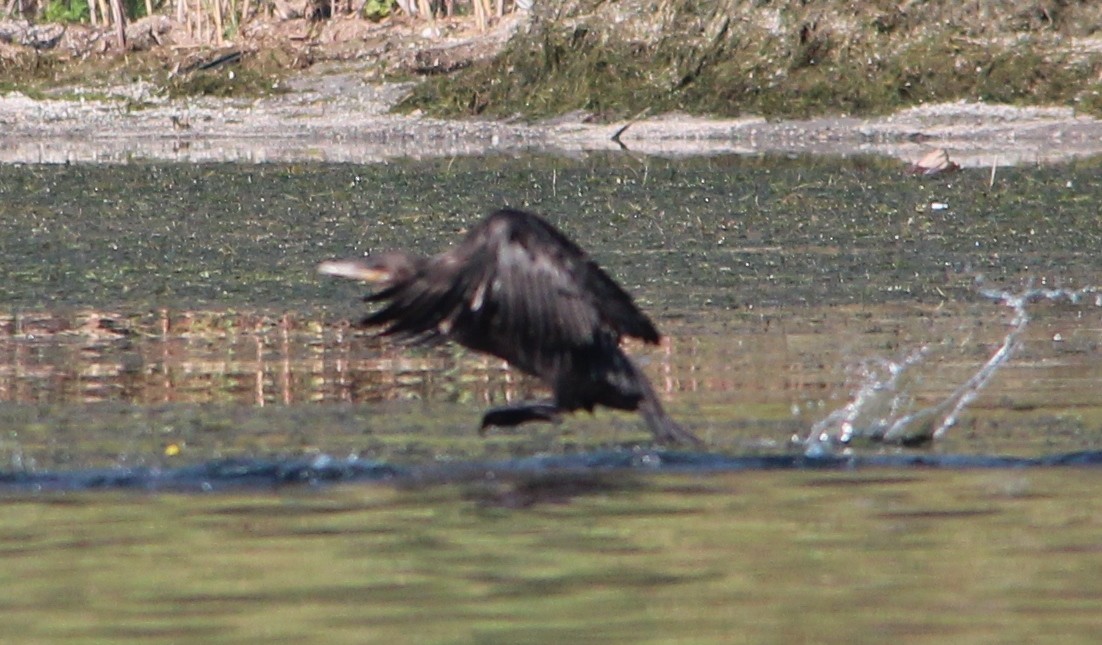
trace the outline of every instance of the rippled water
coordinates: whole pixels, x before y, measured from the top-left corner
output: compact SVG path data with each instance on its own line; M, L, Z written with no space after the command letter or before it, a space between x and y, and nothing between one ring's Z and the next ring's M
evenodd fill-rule
M1100 585L1097 467L924 469L902 459L842 472L802 469L719 472L689 454L690 473L665 473L637 417L606 412L479 437L475 429L483 407L536 394L539 386L492 361L449 348L398 350L352 329L358 288L314 275L316 261L388 247L438 250L489 207L507 203L549 213L632 291L668 337L658 349L631 346L675 416L704 438L718 457L800 455L811 427L864 392L883 393L864 417L897 416L937 406L996 353L1013 330L1014 311L980 292L1046 287L1069 291L1099 284L1098 163L1002 171L993 187L986 172L926 181L902 177L896 167L865 159L719 159L671 161L599 156L580 160L526 158L356 166L0 166L0 475L7 483L1 524L0 640L16 642L281 642L561 642L566 639L637 642L1093 642ZM947 455L1028 457L1102 450L1100 307L1089 299L1038 299L1011 356L941 440L914 449L858 441L849 447L859 457L923 456L934 464ZM208 466L246 483L207 494L137 492L149 478L182 476ZM357 484L309 486L293 467L304 462L378 468ZM82 492L41 492L44 476L98 484ZM270 464L266 476L242 479L239 464ZM888 388L893 370L921 350L920 357ZM622 458L643 467L611 469Z
M585 494L563 494L523 509L508 508L492 485L401 490L369 485L319 491L293 488L277 493L196 496L84 494L7 500L2 530L1 638L13 642L408 642L475 643L652 642L1094 642L1101 587L1099 470L1084 471L869 471L847 474L757 472L723 476L616 479Z

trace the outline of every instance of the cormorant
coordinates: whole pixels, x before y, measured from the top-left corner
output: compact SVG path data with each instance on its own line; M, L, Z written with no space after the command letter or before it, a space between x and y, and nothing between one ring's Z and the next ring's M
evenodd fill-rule
M641 413L657 442L703 444L699 439L668 417L648 379L620 347L621 336L630 336L655 345L661 338L652 321L638 309L631 297L573 242L540 216L517 210L497 210L471 229L459 244L429 259L391 250L354 260L327 261L318 266L318 272L374 283L379 289L364 299L384 305L361 321L364 326L384 326L381 334L419 343L450 339L470 349L499 357L517 368L542 379L553 390L553 399L491 408L483 417L482 426L513 426L529 421L558 421L561 411L592 410L597 405Z

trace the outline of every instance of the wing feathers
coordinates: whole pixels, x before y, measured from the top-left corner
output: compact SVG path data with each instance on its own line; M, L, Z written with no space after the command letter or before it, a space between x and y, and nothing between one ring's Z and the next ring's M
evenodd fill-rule
M648 342L658 342L659 336L651 321L639 311L630 297L574 243L536 215L507 210L496 212L471 230L458 246L425 262L410 279L376 294L371 300L390 300L384 308L364 320L365 324L385 326L383 333L421 342L447 336L476 350L494 354L530 372L539 372L566 352L582 351L598 342L598 338L618 340L621 335L636 336Z

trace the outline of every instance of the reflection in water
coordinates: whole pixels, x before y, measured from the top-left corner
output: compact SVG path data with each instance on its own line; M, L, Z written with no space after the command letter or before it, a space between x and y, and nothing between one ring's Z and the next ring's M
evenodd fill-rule
M482 399L500 396L507 401L525 393L528 383L507 370L502 361L468 357L459 364L456 352L443 348L414 353L400 351L344 324L324 325L315 321L300 321L289 315L275 316L206 312L161 312L139 317L90 311L72 316L23 314L0 320L7 333L0 337L0 348L6 360L0 366L0 398L22 403L91 403L111 400L146 405L160 403L234 403L260 406L314 402L371 402L432 397L437 389L448 389L449 376Z
M445 346L411 351L385 344L346 324L260 313L161 310L149 313L20 314L0 320L0 408L10 432L0 448L14 464L97 466L177 457L185 463L231 456L310 453L357 454L379 460L486 459L643 440L643 427L629 414L580 415L557 427L494 433L482 440L474 431L483 406L540 397L540 384L511 370L502 362ZM1035 454L1095 449L1100 445L1096 392L1101 376L1093 330L1083 325L1080 309L1036 302L1029 327L1005 319L1002 310L983 303L953 308L892 306L743 312L714 319L674 319L663 324L670 336L658 349L632 348L675 415L721 452L789 453L793 440L809 434L829 440L861 438L857 430L884 434L906 425L928 434L951 417L960 429L938 443L946 450L985 453ZM1011 343L1019 344L1014 362L998 363L991 356L1008 356ZM976 400L963 412L951 408L966 398ZM899 364L884 362L891 355L905 356ZM996 373L987 395L977 396Z

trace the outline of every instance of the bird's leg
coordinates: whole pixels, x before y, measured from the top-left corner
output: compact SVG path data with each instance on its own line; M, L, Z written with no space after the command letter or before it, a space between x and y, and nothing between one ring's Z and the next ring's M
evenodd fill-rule
M496 407L487 410L483 417L479 434L485 434L487 427L510 427L519 425L524 423L537 421L555 423L561 422L561 409L553 402L549 401L528 402Z
M628 363L635 376L642 395L638 409L658 443L669 445L677 444L699 448L707 446L702 440L669 417L658 398L650 382L634 362L629 359Z

